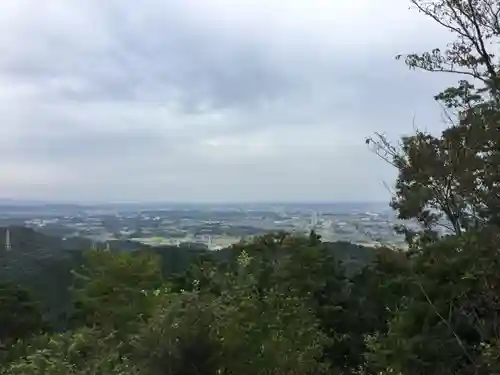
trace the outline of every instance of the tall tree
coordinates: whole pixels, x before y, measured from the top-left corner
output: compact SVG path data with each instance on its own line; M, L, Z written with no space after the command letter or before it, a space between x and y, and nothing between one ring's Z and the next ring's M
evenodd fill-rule
M500 40L500 3L495 0L410 0L414 7L446 29L454 33L457 38L443 50L437 48L430 52L405 55L406 64L411 68L435 72L455 73L462 78L455 87L451 87L436 95L434 99L443 104L447 118L447 127L439 137L420 131L412 136L404 137L399 145L394 146L383 136L379 134L366 140L377 154L400 170L391 207L397 210L401 219L416 219L427 234L434 238L440 226L455 234L460 235L469 230L487 225L500 225L500 130L500 58L495 53Z
M496 50L500 40L500 3L496 0L410 0L414 7L454 34L457 38L443 50L439 49L424 53L406 55L405 60L409 67L434 72L454 73L460 76L458 84L436 95L435 99L442 104L447 118L446 128L439 137L418 130L413 136L404 137L399 145L395 146L379 134L366 140L382 158L391 163L399 170L392 206L402 219L415 219L421 224L423 235L416 238L432 241L409 241L417 251L409 257L409 267L403 283L405 293L397 307L399 312L391 317L388 331L375 339L373 361L383 373L420 374L492 374L498 369L499 348L498 309L498 256L500 217L500 60ZM440 239L438 226L446 227L451 235Z

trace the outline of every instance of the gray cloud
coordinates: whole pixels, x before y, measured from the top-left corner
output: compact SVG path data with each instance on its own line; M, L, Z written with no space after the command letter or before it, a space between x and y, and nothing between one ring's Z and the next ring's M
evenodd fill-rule
M447 83L446 79L410 71L392 58L396 53L430 49L448 38L417 15L407 11L406 5L397 0L340 2L304 1L280 1L271 6L263 1L203 0L195 3L167 1L78 1L48 0L42 4L34 0L21 0L0 5L0 109L2 131L10 136L0 141L0 166L5 172L0 194L16 197L76 199L191 200L370 200L389 199L381 181L392 182L395 173L365 149L363 139L374 131L386 131L392 138L411 131L414 114L420 126L439 130L439 111L431 96Z

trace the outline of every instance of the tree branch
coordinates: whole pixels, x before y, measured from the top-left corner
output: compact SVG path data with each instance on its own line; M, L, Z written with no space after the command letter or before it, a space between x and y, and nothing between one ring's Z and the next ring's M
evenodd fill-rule
M423 286L420 282L417 282L418 285L425 298L434 311L437 317L447 326L465 355L473 366L477 367L474 360L467 350L465 346L460 338L456 333L448 320L447 320L442 316L437 308L434 304L430 299Z

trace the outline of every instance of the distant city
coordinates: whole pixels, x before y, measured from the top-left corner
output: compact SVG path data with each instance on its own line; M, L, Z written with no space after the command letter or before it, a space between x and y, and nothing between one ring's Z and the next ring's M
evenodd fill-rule
M217 250L249 238L269 232L282 231L301 233L307 233L314 229L325 241L346 241L367 246L387 245L404 246L404 239L395 233L393 225L401 223L386 203L330 203L236 204L221 204L217 205L201 204L112 204L90 205L29 203L7 202L0 205L0 226L20 225L28 227L45 234L66 238L75 237L84 237L100 243L116 240L128 240L153 246L170 245L178 246L184 243L198 243L206 245L210 249Z

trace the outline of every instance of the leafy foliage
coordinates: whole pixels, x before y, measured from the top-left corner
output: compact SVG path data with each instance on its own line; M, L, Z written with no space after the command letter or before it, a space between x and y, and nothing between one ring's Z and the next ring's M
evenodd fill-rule
M418 131L415 135L403 138L400 146L393 146L382 135L368 140L378 154L398 168L399 174L392 206L397 210L400 218L417 220L422 226L418 236L405 228L411 247L408 270L400 280L405 291L397 305L397 313L392 315L386 332L379 331L368 337L368 345L372 350L366 355L375 368L382 372L404 374L438 373L443 374L490 374L498 371L498 264L500 217L500 104L499 85L500 63L495 46L500 41L499 2L489 0L436 0L430 1L412 0L412 4L420 11L456 35L457 39L443 51L436 49L429 53L407 55L406 62L409 66L433 72L447 72L473 78L472 82L461 79L456 87L451 87L436 95L435 99L443 104L448 121L446 128L439 137ZM437 230L439 226L446 227L446 234Z
M124 329L129 324L147 319L153 306L151 292L161 286L162 282L161 270L158 259L154 256L149 254L116 253L101 251L87 251L85 255L85 262L81 270L75 271L76 282L75 293L75 319L81 320L86 324L92 326L101 326L109 328L119 328Z
M483 345L494 347L500 333L498 324L500 307L498 295L500 263L497 256L499 245L498 237L488 236L489 242L484 241L486 233L469 233L465 236L448 238L426 247L412 264L412 272L408 276L409 291L399 306L399 312L391 320L387 335L379 340L375 346L376 360L383 362L383 368L390 366L405 374L439 373L444 374L466 374L489 373L481 363L484 349Z
M451 87L436 95L435 99L444 105L448 126L439 137L420 131L412 136L404 137L399 146L393 146L381 134L367 140L379 155L394 165L399 171L392 207L397 210L401 219L415 219L420 223L424 233L431 240L440 234L436 227L445 227L447 232L461 235L467 231L490 225L500 225L500 103L500 63L495 47L500 41L499 13L500 7L497 1L489 0L411 0L412 4L421 12L455 34L457 38L443 51L438 48L429 53L406 55L406 62L409 67L435 72L448 72L473 78L472 83L462 78L456 87ZM413 234L408 232L410 240Z
M40 308L27 291L11 283L0 283L0 345L6 345L13 341L27 337L40 332L45 328L45 326Z
M140 373L133 363L127 358L120 355L120 347L123 343L119 341L112 335L103 336L100 332L87 328L62 334L41 336L34 340L19 344L23 346L19 351L23 353L18 360L9 364L2 373L8 375L82 375L105 374L116 375L135 375Z

